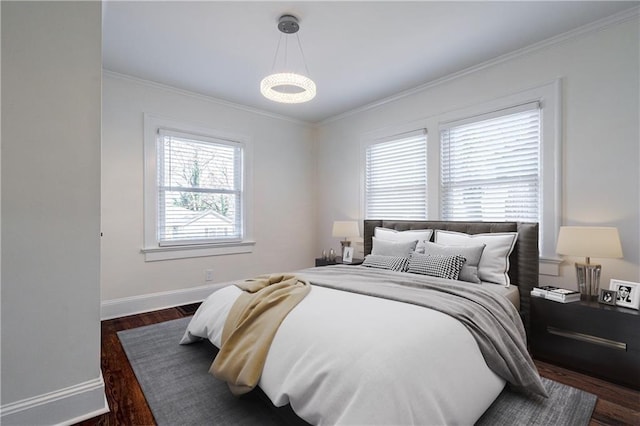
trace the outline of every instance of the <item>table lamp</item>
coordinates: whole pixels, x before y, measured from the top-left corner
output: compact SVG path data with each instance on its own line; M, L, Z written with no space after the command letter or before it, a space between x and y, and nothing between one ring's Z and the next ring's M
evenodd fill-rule
M360 235L359 231L358 222L354 221L334 221L332 233L332 237L343 238L345 239L341 241L342 250L340 254L344 255L344 248L350 246L350 241L346 238L352 237L356 237Z
M590 263L590 257L605 258L619 258L623 256L618 230L614 227L597 227L563 226L560 230L558 237L556 252L562 255L578 256L585 257L585 263L575 262L579 290L584 300L592 300L598 297L601 265Z

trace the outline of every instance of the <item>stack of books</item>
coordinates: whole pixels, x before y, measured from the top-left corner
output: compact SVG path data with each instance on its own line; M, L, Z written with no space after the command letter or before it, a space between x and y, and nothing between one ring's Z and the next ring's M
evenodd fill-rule
M580 295L579 291L569 290L552 286L543 286L541 287L536 287L531 290L531 296L544 298L562 303L568 303L578 301L580 300Z

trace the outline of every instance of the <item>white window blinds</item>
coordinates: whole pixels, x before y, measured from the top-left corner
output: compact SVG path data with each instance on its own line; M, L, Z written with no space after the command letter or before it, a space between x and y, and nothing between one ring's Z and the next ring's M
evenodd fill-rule
M425 219L427 213L426 188L427 184L426 149L426 131L424 130L403 134L387 140L369 145L366 149L365 184L365 214L367 219Z
M477 220L490 221L513 220L539 222L540 190L540 108L537 102L459 121L441 126L441 216L443 220Z
M158 186L158 241L161 246L210 243L217 242L238 241L242 239L242 172L243 150L242 145L234 142L166 130L159 130L157 142Z

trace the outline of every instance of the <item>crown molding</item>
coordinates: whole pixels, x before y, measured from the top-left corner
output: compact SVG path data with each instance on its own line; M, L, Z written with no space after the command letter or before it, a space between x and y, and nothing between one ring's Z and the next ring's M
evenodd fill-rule
M640 16L640 6L637 6L566 32L503 55L434 80L413 88L368 104L329 118L316 123L320 126L332 123L356 114L377 108L384 105L422 92L437 86L493 66L569 41L576 38L601 31L611 26L620 24Z
M315 128L373 109L422 92L437 86L479 71L565 42L575 38L598 32L614 25L620 24L629 20L638 18L640 14L640 5L582 26L564 33L506 54L497 57L454 73L450 74L396 94L345 112L316 122L302 120L221 99L195 92L113 71L103 68L103 75L190 97L234 109L274 119Z
M102 70L103 76L107 76L112 78L126 81L161 90L189 97L242 111L270 118L289 122L301 125L309 126L313 123L274 113L224 100L207 95L148 80L120 73L103 68Z

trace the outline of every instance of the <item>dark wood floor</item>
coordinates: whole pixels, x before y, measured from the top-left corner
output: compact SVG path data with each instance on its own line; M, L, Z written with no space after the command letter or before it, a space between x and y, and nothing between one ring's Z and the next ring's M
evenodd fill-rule
M180 308L172 308L164 310L105 321L102 322L102 333L101 364L110 412L79 424L82 426L105 425L155 425L154 419L116 335L118 331L185 317L191 314L190 309ZM595 425L640 425L640 392L636 391L543 362L535 361L542 376L586 391L596 395L598 399L590 424Z

